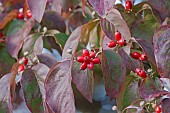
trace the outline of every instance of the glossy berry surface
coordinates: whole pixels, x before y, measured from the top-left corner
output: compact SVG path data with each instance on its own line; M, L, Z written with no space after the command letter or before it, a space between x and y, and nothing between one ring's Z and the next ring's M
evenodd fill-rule
M136 68L135 73L141 77L144 78L148 77L147 76L147 75L145 71L140 69L141 68Z
M121 46L125 46L126 45L126 41L124 39L120 39L117 43Z
M99 58L97 57L93 59L92 58L92 62L95 64L99 64L101 62Z
M24 64L25 65L27 65L28 61L28 58L24 57L23 56Z
M156 106L155 108L155 112L157 113L161 113L162 110L160 106Z
M29 9L27 12L27 18L31 18L32 16L32 14Z
M129 0L127 1L126 2L126 10L131 10L132 8L132 2Z
M139 58L141 61L146 61L148 58L146 54L144 53L143 52Z
M93 70L94 68L94 64L95 63L91 62L87 65L87 67L89 70Z
M85 61L88 65L90 62L90 57L86 56L84 58L84 63Z
M83 63L84 61L84 57L82 56L78 56L76 59L78 62Z
M117 31L117 33L116 31L114 36L117 41L119 41L121 38L121 33Z
M140 68L136 68L135 73L138 74L140 73L141 69Z
M91 58L95 58L95 54L96 56L95 52L91 51L93 52L90 52L89 57Z
M132 58L136 59L140 59L138 58L142 55L138 52L135 52L131 53Z
M25 67L22 63L18 68L18 72L24 71L25 69Z
M85 56L89 56L89 51L87 49L83 49L82 55Z
M114 41L109 41L111 42L107 43L108 47L111 48L115 47L117 43Z
M17 18L18 19L24 19L24 13L18 13Z
M85 70L87 68L87 64L85 62L81 64L80 67L81 70Z

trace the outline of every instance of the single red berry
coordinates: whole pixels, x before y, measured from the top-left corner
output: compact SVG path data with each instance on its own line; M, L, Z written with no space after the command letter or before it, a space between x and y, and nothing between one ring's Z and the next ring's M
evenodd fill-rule
M124 39L120 39L117 43L121 46L125 46L126 45L126 41Z
M82 55L85 56L89 56L89 51L87 49L83 49Z
M88 64L90 63L90 57L86 56L84 58L84 62Z
M31 18L32 16L32 12L31 14L30 10L27 10L27 15L26 13L27 17L27 18Z
M136 59L140 59L138 58L142 55L138 52L134 52L131 54L132 58Z
M89 70L93 70L94 68L94 64L95 63L91 62L87 65L87 67Z
M136 68L135 73L136 71L136 73L138 76L141 71L141 69L140 68Z
M107 44L109 48L111 48L115 47L117 43L115 41L111 41Z
M126 10L131 10L132 8L132 2L129 0L127 0L126 3Z
M86 64L85 62L81 64L80 67L81 70L85 70L87 67L87 62Z
M143 52L139 58L141 61L146 61L148 58L146 54L144 53Z
M18 19L24 19L24 13L18 13L17 18Z
M156 106L155 108L155 112L157 113L161 113L162 110L160 106Z
M28 62L28 58L24 57L23 56L24 65L27 65Z
M147 76L145 71L143 70L141 70L138 75L143 78L146 78Z
M25 67L22 63L20 66L19 64L18 71L19 72L26 70L25 69Z
M116 33L115 31L115 35L114 35L116 40L119 41L121 38L121 33L117 31Z
M89 55L90 58L95 58L95 54L96 56L95 52L91 51Z
M79 56L76 58L77 62L83 63L84 61L84 57L83 56Z
M97 57L93 59L92 58L92 62L95 64L99 64L100 63L100 59Z
M0 40L3 36L2 32L1 31L0 34Z

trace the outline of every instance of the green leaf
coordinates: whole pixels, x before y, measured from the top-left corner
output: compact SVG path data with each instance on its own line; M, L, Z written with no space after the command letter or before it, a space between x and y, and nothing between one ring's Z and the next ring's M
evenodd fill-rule
M69 37L69 35L62 33L57 33L59 34L55 34L54 36L56 43L58 43L63 49L66 42Z

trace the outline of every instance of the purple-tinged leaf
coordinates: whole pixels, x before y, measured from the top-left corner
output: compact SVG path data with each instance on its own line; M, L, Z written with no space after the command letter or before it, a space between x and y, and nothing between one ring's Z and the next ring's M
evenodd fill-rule
M126 72L126 66L124 64L122 59L115 51L111 50L103 50L102 53L102 68L105 84L105 88L107 93L111 98L115 98L119 93L119 91L120 91L123 84L124 78L125 80Z
M27 37L31 30L34 25L35 22L34 19L29 19L24 25L21 30L19 30L16 34L11 36L7 36L6 41L9 54L13 57L17 59L18 59L18 54L21 48L24 41Z
M170 1L168 0L148 0L148 1L152 7L154 11L154 13L155 13L161 17L162 21L164 21L166 17L169 17L170 15Z
M81 26L77 28L72 32L72 33L68 39L63 50L62 59L67 59L72 57L72 53L74 55L77 49L79 41L81 37L81 32L82 26ZM70 54L69 52L70 50Z
M0 91L1 89L0 98L0 111L3 111L7 113L12 113L12 106L11 101L10 86L10 82L12 74L13 73L9 73L9 74L3 76L0 80Z
M23 89L24 97L25 101L28 107L31 112L43 113L42 97L39 86L37 82L37 80L34 72L32 71L34 70L28 69L24 71L21 81L22 91Z
M170 99L168 98L167 98L163 100L162 103L162 113L170 113Z
M154 98L161 97L159 96L164 95L168 93L168 92L159 88L159 86L157 86L154 80L149 77L148 77L144 79L141 84L139 89L139 93L142 98L147 101L152 101Z
M170 79L168 78L160 78L161 81L164 88L166 88L170 93Z
M38 58L41 63L47 65L50 69L55 63L56 65L57 61L52 55L45 53L37 55Z
M136 40L142 48L145 53L145 55L146 53L148 57L151 61L154 66L156 66L156 63L154 53L154 48L152 44L150 42L143 39L136 39Z
M117 105L118 109L122 111L124 109L128 106L132 104L131 103L137 99L137 98L141 98L138 96L138 82L136 81L132 81L136 78L133 76L127 76L123 83L123 86L122 86L119 94L116 98Z
M73 91L71 85L71 79L72 81L71 72L71 62L70 60L66 60L60 63L55 64L50 70L46 79L45 84L46 101L49 106L54 112L59 113L75 113L75 105Z
M144 67L142 66L142 62L141 64L140 61L132 59L123 49L119 49L118 52L119 54L122 58L124 63L128 69L134 72L135 72L136 68Z
M170 50L169 52L170 48L170 26L163 26L159 28L155 33L153 38L154 48L154 52L157 66L158 70L159 73L161 77L168 78L170 79Z
M41 54L43 50L43 39L42 38L44 37L40 36L36 41L34 47L34 53L37 54Z
M116 0L89 0L90 4L94 7L95 11L102 17L105 17L107 13L113 6Z
M73 83L74 83L76 87L79 91L88 101L92 103L93 95L94 82L94 78L91 71L87 69L85 70L81 70L80 67L81 64L76 61L74 61L72 65L72 69L71 73L73 81ZM76 55L76 56L80 56L82 52L83 51L79 51Z
M42 19L43 15L44 14L47 2L47 0L40 0L42 1L36 0L27 0L29 8L34 18L40 23Z

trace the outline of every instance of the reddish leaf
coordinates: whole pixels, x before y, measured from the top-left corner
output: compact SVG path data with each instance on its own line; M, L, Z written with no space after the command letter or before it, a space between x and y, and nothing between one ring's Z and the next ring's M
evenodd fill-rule
M167 94L168 92L163 90L158 87L160 86L157 86L154 80L149 77L148 77L144 79L141 84L139 90L140 96L147 101L150 101L154 99L155 98L159 97L159 96Z
M162 103L162 113L170 113L170 99L168 98L167 98L163 100Z
M34 21L35 23L34 19L29 19L24 25L21 30L16 33L16 34L11 36L7 36L6 41L8 50L10 55L15 58L17 59L18 58L18 54L21 48L24 41L27 37L31 30L34 25Z
M44 54L39 54L38 57L39 61L44 64L48 66L48 67L52 67L53 65L57 63L57 60L52 56L46 53L42 53Z
M161 81L164 88L166 88L170 93L170 79L166 78L160 78Z
M57 113L75 113L74 97L71 85L71 61L69 60L65 60L64 62L58 63L51 68L46 79L45 83L45 87L46 99L47 103L52 110Z
M161 77L168 78L170 78L170 74L169 76L170 70L170 51L169 53L170 47L170 26L163 26L159 28L155 33L153 38L154 48L155 57L157 65L158 71Z
M91 72L89 72L91 71L87 69L85 70L81 70L80 67L81 64L76 61L74 62L73 62L72 66L72 70L71 74L72 76L73 82L76 86L76 87L79 91L88 101L92 103L93 95L94 79L94 78ZM83 52L81 51L77 53L76 56L78 56Z
M47 2L47 0L41 0L41 2L38 0L27 0L29 8L34 18L40 23L42 19L43 15L44 14Z
M12 106L11 102L10 87L10 81L12 74L11 72L10 74L4 75L0 80L0 88L1 92L0 97L0 111L3 111L7 113L12 113Z
M39 86L38 85L35 74L33 71L34 70L28 69L24 71L21 82L22 89L24 94L24 98L28 107L29 108L31 112L43 113L42 98L42 97Z
M7 14L3 20L1 21L0 25L0 29L2 29L11 21L15 18L17 17L18 11L19 10L12 10L11 12Z
M114 4L116 0L89 0L90 4L94 7L95 10L101 17L105 17L107 12L111 9Z
M168 0L155 0L157 1L153 0L148 0L148 1L152 7L155 11L156 15L158 12L158 16L159 14L163 22L165 18L170 16L170 1Z
M43 50L43 39L42 38L44 37L40 36L36 41L34 47L34 53L37 54L41 54Z
M148 57L151 61L154 66L156 66L156 63L154 53L154 48L152 44L150 42L143 39L136 39L136 40L142 48L145 53L146 53Z
M122 111L124 109L128 106L135 100L138 98L140 98L138 95L138 82L136 81L132 81L136 78L133 76L127 76L123 83L123 85L118 96L116 97L117 105L118 109Z
M105 82L105 86L107 94L112 98L114 98L118 95L121 88L126 75L126 68L121 57L115 52L112 50L103 50L102 55L102 69Z
M82 26L81 26L77 28L76 28L72 33L68 39L63 50L62 59L67 59L72 57L72 55L70 55L73 54L74 55L77 49L79 41L81 37L81 32ZM71 54L68 52L69 49L71 51Z
M141 65L140 61L135 60L130 57L123 49L119 49L118 54L119 52L119 54L122 58L124 63L128 69L134 72L135 72L136 68L142 67L142 63Z

